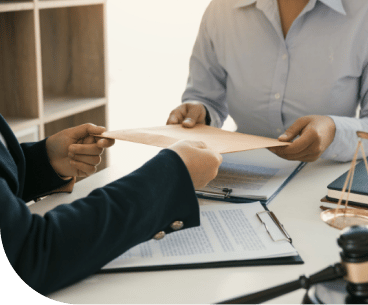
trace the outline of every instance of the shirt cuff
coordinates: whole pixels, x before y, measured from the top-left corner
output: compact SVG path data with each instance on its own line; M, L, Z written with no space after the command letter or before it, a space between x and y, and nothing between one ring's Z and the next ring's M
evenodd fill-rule
M361 119L335 116L328 116L333 119L336 129L334 140L321 156L321 158L326 159L339 161L344 162L350 161L353 159L354 155L358 142L358 137L356 132L364 130ZM361 153L359 150L358 158L363 158ZM365 150L368 147L367 144L363 143Z

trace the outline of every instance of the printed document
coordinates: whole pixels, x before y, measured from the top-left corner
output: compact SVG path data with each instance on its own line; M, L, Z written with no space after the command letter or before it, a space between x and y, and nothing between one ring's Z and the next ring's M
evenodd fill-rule
M265 200L269 199L301 164L299 161L288 161L277 156L266 149L259 149L257 150L240 152L227 154L223 155L223 162L220 167L218 176L205 187L198 191L205 191L215 193L221 193L223 188L232 189L231 196L258 200Z
M258 218L256 213L265 211L263 206L258 202L246 204L209 204L200 206L200 212L201 226L178 231L167 235L161 240L151 240L138 245L106 265L102 269L109 269L131 267L138 267L191 264L200 263L245 260L251 260L267 258L298 256L297 250L283 237L285 237L267 213L261 213L262 221L266 223L270 233L268 233L265 226Z

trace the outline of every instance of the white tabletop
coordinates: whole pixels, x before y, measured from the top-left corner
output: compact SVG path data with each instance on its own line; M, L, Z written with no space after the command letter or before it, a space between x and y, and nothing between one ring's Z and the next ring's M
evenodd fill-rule
M261 290L293 280L304 274L309 275L329 265L339 261L339 248L336 241L340 231L325 224L320 218L320 199L326 195L328 184L348 169L350 165L321 160L309 164L299 172L278 195L269 206L292 237L294 246L298 251L305 263L301 265L244 267L168 271L140 272L94 275L69 287L47 296L58 301L75 304L80 303L98 304L119 303L215 303L249 293ZM136 144L137 153L135 158L110 167L76 184L73 194L59 194L51 196L30 207L33 212L42 214L46 211L61 203L69 203L76 199L86 195L93 189L104 185L124 175L143 164L147 159L155 154L159 150ZM270 301L267 303L301 303L304 293L303 289ZM133 146L128 144L130 152ZM330 207L334 205L323 204Z

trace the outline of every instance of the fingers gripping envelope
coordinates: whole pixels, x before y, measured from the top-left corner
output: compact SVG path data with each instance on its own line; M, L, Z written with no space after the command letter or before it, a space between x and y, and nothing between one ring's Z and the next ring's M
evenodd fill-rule
M157 127L131 129L105 132L97 137L108 138L144 144L154 146L166 148L175 143L181 140L202 141L211 149L222 154L234 152L251 150L256 149L283 146L291 144L287 142L281 142L275 139L227 131L221 129L200 124L195 126L194 128L185 128L180 125L169 125Z

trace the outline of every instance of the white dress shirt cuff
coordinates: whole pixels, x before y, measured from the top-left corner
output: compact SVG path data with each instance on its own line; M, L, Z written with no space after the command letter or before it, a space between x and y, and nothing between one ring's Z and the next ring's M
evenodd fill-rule
M349 118L345 117L335 116L330 116L334 121L336 128L335 138L331 144L322 155L321 158L345 162L352 160L358 143L357 131L368 131L368 119ZM365 151L367 152L368 146L368 141L364 139L363 143ZM361 153L359 151L358 158L363 158Z

